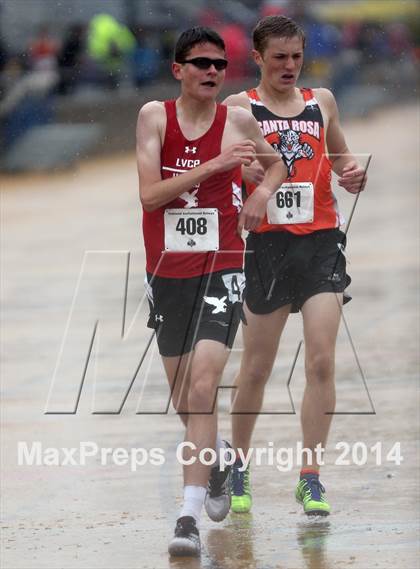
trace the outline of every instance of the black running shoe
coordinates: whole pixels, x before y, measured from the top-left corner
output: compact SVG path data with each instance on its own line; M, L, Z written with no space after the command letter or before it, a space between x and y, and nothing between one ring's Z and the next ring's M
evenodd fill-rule
M218 466L214 466L211 470L205 500L205 508L208 515L211 520L218 522L222 521L226 517L230 510L231 501L230 486L231 466L225 466L225 471L220 471ZM224 441L226 448L231 448L228 442Z
M201 551L199 532L194 518L190 516L183 516L177 520L173 539L171 541L168 547L168 551L171 556L199 556Z

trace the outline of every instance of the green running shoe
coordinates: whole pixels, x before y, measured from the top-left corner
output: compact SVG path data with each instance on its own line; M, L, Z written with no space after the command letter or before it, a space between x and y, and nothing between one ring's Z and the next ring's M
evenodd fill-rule
M325 489L319 480L318 476L303 476L300 480L296 488L295 493L296 500L303 505L304 511L308 516L315 515L325 516L329 515L331 508L325 498Z
M251 509L252 503L252 499L250 487L250 470L249 465L243 472L238 469L242 467L242 462L237 462L232 466L231 479L231 510L236 513L248 513Z

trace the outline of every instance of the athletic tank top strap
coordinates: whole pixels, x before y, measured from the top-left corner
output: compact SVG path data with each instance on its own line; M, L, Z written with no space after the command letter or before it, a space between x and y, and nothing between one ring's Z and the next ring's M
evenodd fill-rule
M319 107L317 100L314 94L312 89L308 88L301 88L300 91L304 99L305 103L305 107L312 107L316 105Z
M168 100L164 102L166 112L168 120L172 120L177 117L176 116L176 103L175 99L173 100Z
M221 141L225 126L226 122L227 114L227 106L225 105L217 104L216 115L212 127L214 129L211 134L212 138L214 136L220 137L220 141Z
M263 106L263 104L261 101L257 91L255 87L251 89L246 91L249 101L251 105Z
M162 149L167 146L184 139L183 135L178 123L176 113L176 100L169 100L164 102L167 119L166 129L165 133L164 142Z
M300 88L300 91L305 101L305 102L310 100L314 98L313 90L309 88Z

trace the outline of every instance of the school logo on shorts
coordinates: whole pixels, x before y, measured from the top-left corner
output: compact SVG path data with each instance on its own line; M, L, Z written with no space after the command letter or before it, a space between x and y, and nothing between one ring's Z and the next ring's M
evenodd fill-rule
M203 298L206 303L212 306L214 306L214 311L213 309L212 314L217 314L221 312L226 312L227 308L226 302L227 296L225 296L220 299L216 297L212 297L204 296Z

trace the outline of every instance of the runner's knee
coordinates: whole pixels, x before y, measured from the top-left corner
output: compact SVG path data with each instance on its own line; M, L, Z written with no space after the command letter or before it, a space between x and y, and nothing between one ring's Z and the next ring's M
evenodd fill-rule
M265 385L271 373L272 369L272 365L259 359L251 362L248 362L242 366L240 379L238 386L240 389L241 385L245 385L249 387L254 389L259 387L263 388Z
M204 375L199 379L191 383L191 384L188 396L188 408L189 412L204 413L210 413L213 409L216 393L216 381L211 377Z
M318 353L306 358L306 374L308 382L318 382L325 383L333 380L334 376L334 355L327 353Z

